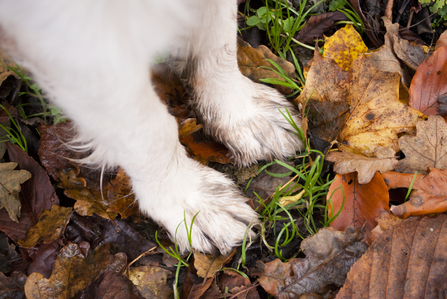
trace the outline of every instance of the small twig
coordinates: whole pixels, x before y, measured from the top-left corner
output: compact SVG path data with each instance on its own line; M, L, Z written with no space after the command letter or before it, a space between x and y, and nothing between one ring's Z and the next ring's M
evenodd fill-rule
M124 273L126 272L131 265L144 256L148 254L152 251L158 247L155 246L153 247L141 254L127 265L123 272Z

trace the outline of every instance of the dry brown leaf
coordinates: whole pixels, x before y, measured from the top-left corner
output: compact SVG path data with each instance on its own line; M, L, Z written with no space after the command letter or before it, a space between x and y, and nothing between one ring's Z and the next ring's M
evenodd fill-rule
M305 258L290 259L286 264L277 259L267 264L260 264L264 272L259 279L260 285L270 294L280 299L297 298L303 294L312 292L319 293L324 293L330 285L343 286L347 273L356 260L365 252L367 248L366 244L358 241L359 234L354 229L350 228L343 232L337 231L332 228L321 228L317 234L304 240L301 244L301 248L307 257Z
M16 77L17 79L17 76L14 72L7 68L10 67L16 67L16 65L11 58L2 51L0 47L0 85L8 76L12 75Z
M201 124L197 124L197 120L194 118L188 118L179 125L179 135L182 137L187 136L203 128L203 125Z
M37 224L33 226L28 230L26 234L26 238L18 241L18 242L22 247L29 248L33 247L41 241L44 243L50 243L60 238L60 234L68 223L70 219L72 212L72 208L68 207L62 207L55 205L49 210L45 210L41 215Z
M399 37L399 23L392 24L388 18L382 17L387 30L387 35L394 52L397 56L401 60L408 66L412 69L416 70L420 63L426 59L429 55L424 51L423 47L415 42L411 43L405 39Z
M435 49L436 50L442 47L447 45L447 30L443 32L439 37L438 41L436 42Z
M101 192L96 190L87 188L85 179L76 177L78 174L76 170L72 169L67 169L69 170L56 171L56 173L62 182L58 186L61 188L65 189L64 194L67 196L76 200L74 207L75 212L83 216L91 216L95 213L103 218L111 220L115 219L117 213L107 212L110 205L109 200L105 196L101 196Z
M108 191L108 195L107 196L110 202L107 212L112 212L119 213L123 219L129 216L138 214L139 208L138 201L136 200L131 188L130 178L128 177L123 169L120 169L117 174L114 180L111 180L107 187Z
M19 197L19 193L21 189L20 183L21 184L31 178L31 173L25 170L13 170L17 167L18 163L14 162L7 163L0 163L0 209L4 207L7 211L10 219L18 223L20 215L21 203Z
M447 47L442 47L437 50L427 59L422 62L417 69L412 81L409 91L410 97L409 105L427 115L434 115L439 114L443 115L447 114L446 102L447 98Z
M378 224L372 231L371 234L371 240L374 241L381 237L383 233L397 224L403 221L404 220L396 216L385 210L383 210L380 215L376 220Z
M377 171L383 173L394 169L398 162L392 149L384 147L377 147L374 152L377 158L366 157L366 156L345 152L331 152L326 156L326 160L333 162L335 162L334 171L339 174L346 174L354 172L358 172L358 180L359 184L365 184L369 183Z
M343 230L350 226L357 228L365 227L366 232L370 232L377 224L376 219L380 214L382 210L389 210L389 197L388 188L380 174L376 173L371 181L367 184L362 185L358 183L356 172L344 175L336 175L335 181L330 186L327 197L329 207L328 208L329 217L333 217L341 210L341 212L336 219L331 222L331 227L335 228L339 230Z
M70 244L61 249L53 269L51 277L48 279L44 278L42 274L38 273L32 273L28 278L25 284L25 294L28 299L42 299L46 298L59 299L67 299L72 297L79 291L87 287L90 282L95 280L103 272L109 270L120 272L124 270L126 266L126 256L123 252L112 255L109 253L110 244L106 243L98 247L86 257L85 257L77 244Z
M447 138L447 125L442 117L438 116L429 116L427 121L421 120L417 122L416 127L417 131L416 136L402 136L399 140L399 146L405 155L404 159L400 160L398 164L395 168L397 172L412 173L416 171L420 174L426 174L428 167L432 167L440 169L447 169L447 146L446 142Z
M216 273L222 269L224 265L230 261L236 252L236 247L230 253L224 256L220 255L218 257L214 257L210 255L201 253L194 250L194 267L196 268L198 276L204 278L209 278L213 277Z
M232 162L228 154L228 149L224 145L207 139L203 140L199 138L204 136L197 136L193 134L181 138L180 140L190 154L193 155L196 160L204 164L207 162L217 162L222 164L231 163Z
M265 68L260 68L260 66L265 66L276 70L272 64L266 60L269 59L278 64L285 72L292 79L296 78L295 71L293 64L273 54L266 46L262 45L259 46L255 49L240 38L238 38L238 44L237 55L238 65L240 70L243 75L249 78L254 82L261 83L260 79L272 78L284 81L284 79L273 71ZM283 94L292 94L295 90L279 85L273 85L277 90Z
M169 296L172 292L172 289L168 286L167 282L168 278L172 273L165 269L159 267L155 267L141 266L142 267L131 268L128 272L128 277L138 289L141 295L145 298L169 298Z
M447 219L446 214L439 214L433 217L416 217L407 219L386 230L379 239L374 242L360 260L356 262L349 273L345 284L338 294L336 298L340 299L357 298L444 298L447 291L447 281L445 277L447 266Z
M430 168L430 172L426 175L416 175L410 196L408 201L403 204L396 206L392 206L391 210L394 215L406 218L410 216L421 215L436 213L441 213L447 211L447 203L446 199L447 195L447 171L434 168ZM383 174L387 184L390 189L399 188L410 188L411 182L414 178L414 174L405 174L393 172Z
M332 59L345 71L349 71L352 63L359 55L365 53L368 49L364 43L360 34L356 31L352 25L348 25L338 30L337 30L335 34L328 38L326 36L325 40L323 57Z

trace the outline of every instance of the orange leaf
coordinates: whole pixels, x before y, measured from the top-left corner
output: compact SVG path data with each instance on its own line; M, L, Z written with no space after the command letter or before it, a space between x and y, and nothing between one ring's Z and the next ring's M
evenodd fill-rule
M427 115L446 114L445 107L441 112L439 105L441 104L445 104L445 97L447 93L447 47L442 47L437 50L427 59L422 62L417 69L411 83L409 91L410 95L410 106L422 112Z
M447 193L447 171L429 167L430 173L424 176L418 174L413 185L413 190L410 196L410 200L398 206L392 206L391 210L394 215L406 218L413 215L421 215L435 213L441 213L447 211L447 203L446 199ZM413 174L403 174L394 172L390 172L383 175L384 178L389 188L409 187L414 176Z
M369 232L377 225L376 219L384 209L388 211L389 197L388 188L380 174L376 173L371 181L367 184L362 185L358 183L356 172L344 175L336 175L336 179L331 185L327 196L329 204L329 217L335 215L341 209L344 199L344 205L342 210L338 217L331 223L331 227L335 228L338 230L343 230L349 226L356 228L361 228L366 222L366 231Z

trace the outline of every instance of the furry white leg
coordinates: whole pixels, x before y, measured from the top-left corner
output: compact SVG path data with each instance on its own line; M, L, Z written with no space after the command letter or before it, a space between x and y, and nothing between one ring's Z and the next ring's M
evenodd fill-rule
M14 1L0 0L0 25L7 44L3 44L32 71L37 82L77 125L80 140L87 142L87 147L94 151L89 161L121 166L129 175L142 211L164 226L173 238L178 224L184 219L190 224L194 215L198 214L193 226L192 247L200 251L227 253L232 247L241 243L249 222L256 221L257 214L246 204L246 200L230 180L223 175L188 158L178 139L176 122L154 92L149 79L149 59L169 41L162 41L173 34L173 29L189 27L188 19L181 22L182 1L173 2L153 0L124 2L108 0L86 1L45 0L37 1ZM176 237L182 252L190 249L184 226L181 226ZM164 12L173 13L177 10L181 13L179 17L166 18ZM147 32L150 28L157 28L155 37ZM180 24L170 24L174 20Z
M236 40L237 26L236 17L237 11L236 0L207 0L200 19L200 29L194 31L187 41L188 45L186 54L187 62L185 70L189 85L193 87L195 99L193 103L196 112L204 123L206 132L227 146L230 150L239 165L248 165L259 160L271 160L275 158L281 159L292 156L297 151L303 148L302 142L294 134L292 128L280 113L279 108L285 113L285 106L288 110L299 127L301 123L299 115L293 105L274 89L251 81L240 73L237 63L237 45Z

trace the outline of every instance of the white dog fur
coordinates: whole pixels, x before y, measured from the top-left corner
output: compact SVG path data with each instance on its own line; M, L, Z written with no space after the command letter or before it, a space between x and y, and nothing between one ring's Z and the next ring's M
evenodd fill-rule
M175 46L175 51L185 62L186 82L194 89L192 107L204 124L206 132L227 146L239 165L248 165L260 160L281 159L292 155L303 146L278 110L288 106L299 126L301 121L292 106L275 90L253 82L243 76L238 69L236 56L237 8L236 0L128 0L0 0L0 46L14 57L18 63L32 71L34 78L56 104L76 123L80 140L93 152L87 162L111 166L121 166L130 177L142 211L167 229L172 237L184 217L190 223L194 215L199 213L193 225L192 246L199 251L216 253L217 248L223 255L242 242L248 224L257 222L257 215L246 203L246 199L232 182L222 174L189 158L179 141L176 122L158 98L150 82L150 66L159 52ZM185 230L182 225L177 234L177 241L182 251L190 250Z

